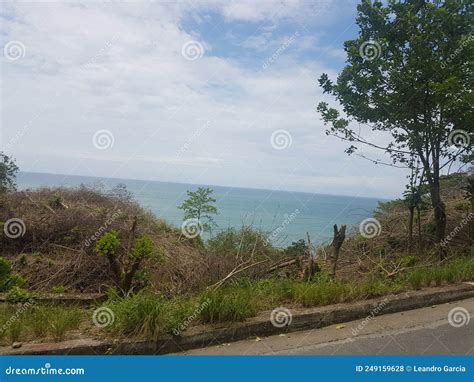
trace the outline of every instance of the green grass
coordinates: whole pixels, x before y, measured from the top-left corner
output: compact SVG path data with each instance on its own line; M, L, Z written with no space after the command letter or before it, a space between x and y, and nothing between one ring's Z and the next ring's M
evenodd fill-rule
M206 292L201 295L201 303L204 308L200 313L201 320L205 323L213 323L231 321L242 321L248 318L256 315L258 307L256 296L249 287L242 287L240 288L229 288Z
M179 335L190 326L201 323L218 323L243 321L262 312L280 306L291 307L313 307L378 297L412 289L420 289L424 287L445 285L474 279L474 257L457 259L436 267L416 267L391 280L375 274L365 280L332 282L324 273L311 282L272 278L255 281L244 279L217 290L206 290L194 296L168 299L158 294L144 291L127 298L123 298L110 294L107 306L113 311L115 318L114 323L105 329L117 335L134 336L149 339L156 339L167 332ZM63 340L73 330L78 329L81 322L86 322L92 326L92 309L84 309L51 305L34 305L19 315L5 330L0 332L0 342L7 344L18 341L51 337L55 340ZM0 328L18 311L18 305L4 304L0 306Z
M2 304L0 307L0 329L4 325L5 330L0 330L0 341L4 346L16 341L25 341L49 337L56 341L63 340L71 330L78 329L80 324L83 319L88 318L88 312L76 307L67 307L47 305L40 306L36 305L26 308L20 311L20 306L16 304Z
M66 334L69 330L73 330L78 328L81 321L81 317L75 313L77 311L72 311L65 309L56 309L50 316L48 321L49 327L48 326L49 331L53 337L56 341L60 341L64 339Z
M458 282L473 280L474 278L474 258L460 258L438 267L421 267L413 270L407 274L404 280L414 289L421 289L422 287L435 286L439 286L444 283L451 284Z
M107 306L114 312L115 318L112 328L114 331L128 335L142 336L151 339L157 338L161 334L165 332L165 319L166 306L165 301L162 296L149 293L140 293L128 298L117 298Z

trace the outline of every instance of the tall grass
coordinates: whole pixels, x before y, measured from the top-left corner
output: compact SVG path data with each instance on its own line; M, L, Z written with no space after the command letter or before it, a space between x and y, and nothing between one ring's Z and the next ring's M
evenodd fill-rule
M45 305L41 306L37 305L31 307L19 313L19 309L18 305L0 305L0 320L7 328L0 334L0 341L5 344L12 342L51 337L54 341L59 341L64 339L70 331L78 329L81 322L85 317L86 312L76 307L67 307L51 305Z
M217 290L206 290L191 297L183 297L170 300L160 295L145 291L126 298L110 296L107 305L115 314L114 324L108 328L117 334L154 339L166 333L181 334L187 327L200 323L217 323L242 321L256 315L260 312L273 309L278 306L295 307L312 307L377 297L406 290L453 283L474 279L474 258L462 258L437 267L418 267L393 279L388 279L376 274L362 281L332 281L322 273L315 281L307 282L295 280L271 278L255 281L244 279ZM91 322L92 311L71 307L49 306L33 306L18 317L0 336L1 342L43 338L49 336L56 340L62 340L83 321ZM16 308L12 305L0 305L0 324L4 323L15 314Z

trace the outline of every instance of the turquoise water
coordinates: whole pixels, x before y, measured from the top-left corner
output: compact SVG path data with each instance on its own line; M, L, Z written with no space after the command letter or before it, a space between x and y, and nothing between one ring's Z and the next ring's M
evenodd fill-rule
M219 213L215 219L218 226L215 232L231 227L239 227L243 224L250 225L268 232L275 245L283 247L298 239L305 238L307 231L315 245L331 239L333 223L355 225L372 214L379 199L282 191L214 186L210 186L214 191L214 195ZM157 216L176 226L180 226L183 218L182 211L176 208L186 197L186 190L196 190L197 185L150 181L88 177L37 173L20 173L17 182L20 189L33 188L41 186L76 186L81 184L102 185L107 189L123 182L143 207L150 210Z

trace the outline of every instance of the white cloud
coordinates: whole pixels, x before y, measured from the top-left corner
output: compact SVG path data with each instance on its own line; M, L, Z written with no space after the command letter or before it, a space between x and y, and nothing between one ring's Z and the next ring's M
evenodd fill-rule
M9 147L23 170L217 184L350 194L393 195L400 190L394 184L402 178L401 172L375 169L361 159L347 158L343 152L345 144L327 136L315 110L318 100L325 99L315 80L324 70L334 77L337 73L317 61L298 61L290 51L283 52L267 70L257 68L215 52L213 42L197 31L189 32L182 25L191 10L180 3L173 5L157 2L144 2L129 4L115 2L100 4L43 3L39 4L11 3L3 9L2 46L11 39L22 41L26 48L25 58L14 62L2 58L2 147ZM229 20L264 21L264 25L273 25L275 5L270 2L197 3L197 9L211 8L220 12ZM292 147L277 152L270 146L270 135L277 129L287 129L292 135ZM92 143L93 134L100 129L110 130L114 137L114 147L99 152ZM198 40L204 47L203 57L194 61L185 60L180 49L189 40ZM289 17L306 10L310 3L280 2L280 17ZM300 35L294 44L299 49L310 49L315 38ZM246 38L247 47L261 48L264 40ZM371 171L375 174L369 187L366 175ZM207 120L210 124L200 134L196 134ZM262 37L270 37L269 30Z

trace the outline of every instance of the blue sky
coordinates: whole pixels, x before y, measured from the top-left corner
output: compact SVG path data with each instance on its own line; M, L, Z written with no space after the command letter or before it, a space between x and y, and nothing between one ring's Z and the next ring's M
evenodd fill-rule
M334 100L322 93L316 81L324 71L334 78L344 64L343 42L356 36L356 1L317 1L198 1L162 2L158 1L112 2L70 2L2 3L0 39L4 52L1 61L2 96L0 149L15 157L22 170L93 176L100 176L339 194L387 197L397 196L402 192L406 177L403 171L373 164L357 157L347 157L343 152L346 144L324 134L324 127L316 111L316 104L323 99L334 104ZM377 142L385 142L386 136L370 135ZM380 154L365 150L365 154L380 158Z

